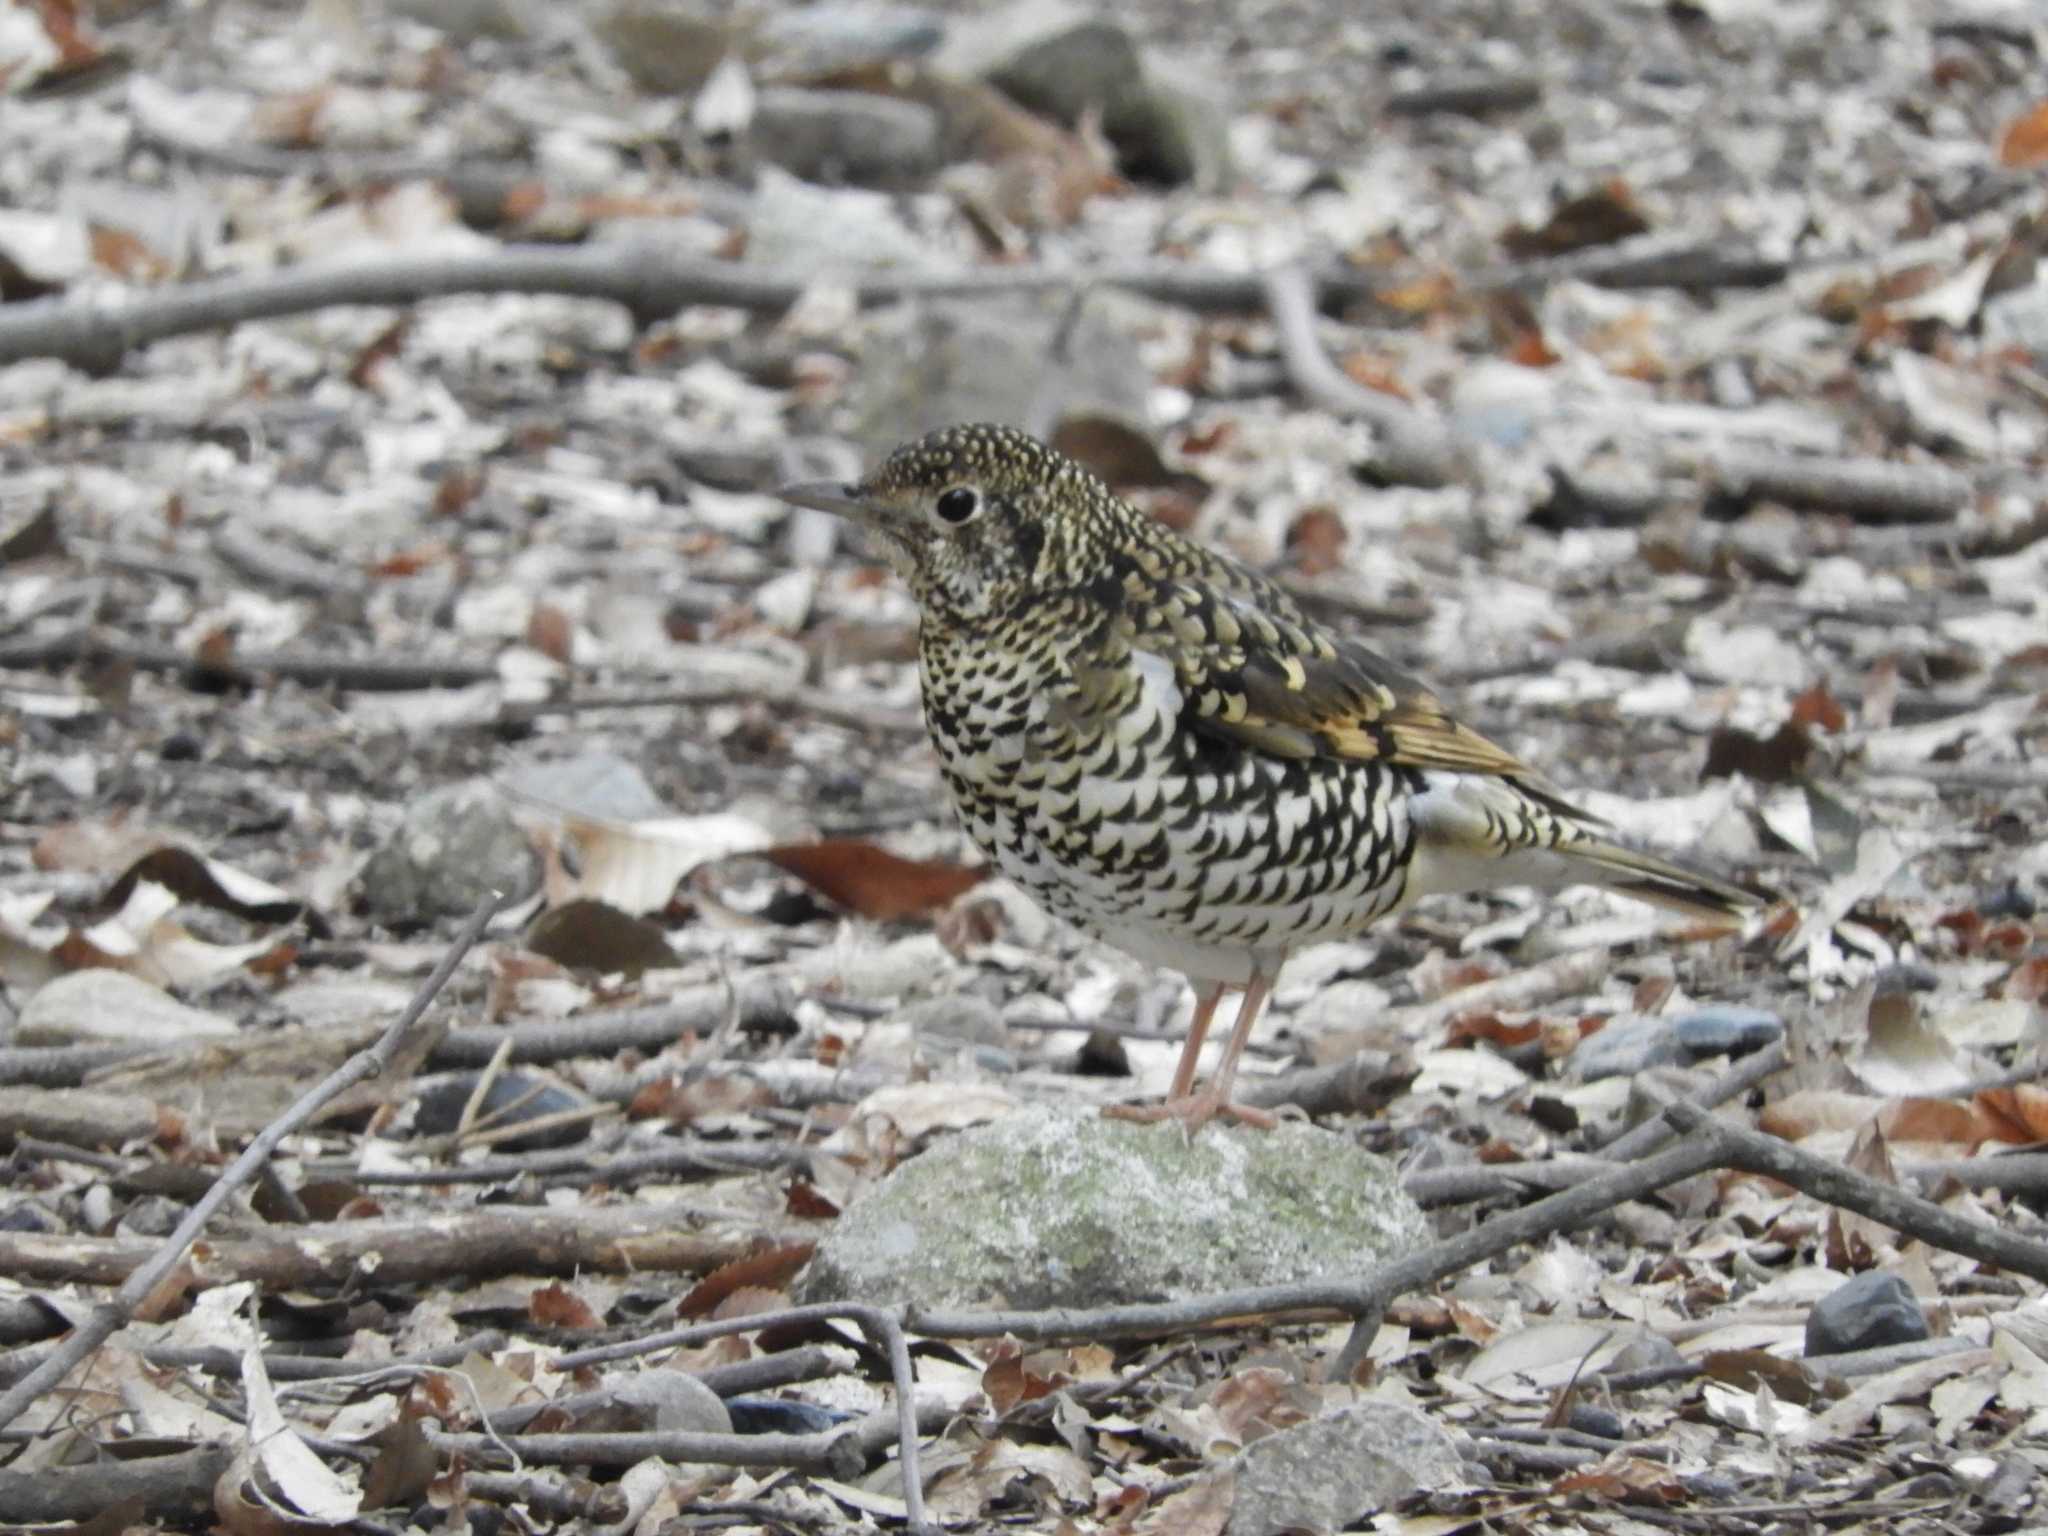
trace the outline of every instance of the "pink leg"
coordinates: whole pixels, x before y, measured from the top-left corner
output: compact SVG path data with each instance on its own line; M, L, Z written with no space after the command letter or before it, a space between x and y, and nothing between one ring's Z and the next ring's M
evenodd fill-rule
M1209 1087L1199 1094L1191 1092L1201 1046L1223 989L1219 986L1198 994L1196 1013L1168 1099L1158 1106L1112 1106L1104 1111L1109 1117L1147 1122L1171 1118L1179 1121L1190 1135L1220 1114L1261 1129L1271 1129L1278 1121L1265 1112L1229 1101L1240 1057L1270 991L1270 979L1255 970L1246 985L1238 1014L1216 1075Z

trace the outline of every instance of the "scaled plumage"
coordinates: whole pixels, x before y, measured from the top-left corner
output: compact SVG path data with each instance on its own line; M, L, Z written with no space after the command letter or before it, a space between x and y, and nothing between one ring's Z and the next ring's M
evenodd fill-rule
M1148 519L1079 465L1014 429L977 425L945 429L898 450L862 483L789 487L785 499L846 515L864 527L920 603L919 655L926 723L968 834L996 865L1055 913L1148 961L1183 971L1197 988L1197 1015L1167 1109L1193 1125L1234 1107L1227 1102L1238 1055L1279 965L1293 948L1351 934L1422 895L1503 885L1598 883L1680 910L1728 919L1756 904L1740 887L1614 842L1514 756L1457 721L1425 686L1376 654L1322 626L1276 583ZM1212 1089L1191 1098L1196 1055L1222 991L1247 993Z

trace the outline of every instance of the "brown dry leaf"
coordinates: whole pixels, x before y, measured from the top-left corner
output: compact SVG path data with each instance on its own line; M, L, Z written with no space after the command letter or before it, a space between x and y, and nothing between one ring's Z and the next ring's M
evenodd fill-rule
M1049 1491L1053 1498L1068 1508L1090 1508L1094 1502L1093 1483L1086 1463L1065 1446L1027 1445L1000 1439L977 1445L965 1463L935 1477L927 1491L927 1505L933 1521L949 1525L982 1518L993 1504L1019 1490L1029 1495Z
M711 1075L685 1082L676 1077L665 1077L644 1085L631 1099L627 1115L633 1119L666 1119L680 1125L746 1112L775 1103L774 1093L761 1083L741 1075Z
M1027 1367L1024 1355L1015 1344L1006 1342L984 1370L981 1382L982 1389L999 1418L1019 1404L1049 1395L1059 1384L1051 1378L1033 1373Z
M1928 1144L1950 1144L1967 1153L1987 1140L1998 1139L1996 1117L1971 1103L1947 1099L1908 1097L1890 1102L1877 1114L1876 1123L1888 1141Z
M1272 1366L1257 1366L1236 1370L1212 1391L1207 1404L1223 1432L1240 1447L1276 1431L1298 1425L1315 1416L1318 1405L1313 1393L1306 1393L1288 1372Z
M1794 1143L1819 1132L1855 1130L1886 1106L1880 1098L1838 1090L1811 1089L1797 1091L1765 1107L1758 1115L1758 1130Z
M1412 402L1414 395L1404 382L1394 361L1362 351L1355 350L1345 354L1339 361L1344 373L1361 386L1398 399Z
M2048 100L2036 104L2007 124L2001 132L1997 151L2000 164L2009 169L2023 169L2048 161Z
M1895 1247L1894 1230L1869 1218L1840 1207L1830 1207L1824 1244L1830 1268L1846 1273L1870 1268ZM1887 1186L1896 1186L1897 1179L1884 1135L1875 1121L1860 1128L1844 1161L1848 1168Z
M1985 1113L1995 1128L1992 1133L1995 1139L2017 1143L2048 1142L2048 1090L2034 1084L2023 1084L2010 1087L1985 1090L1977 1095L1975 1102Z
M1171 485L1177 477L1164 461L1150 437L1114 417L1088 412L1073 412L1062 416L1049 439L1053 446L1100 476L1116 490Z
M1305 508L1296 515L1286 534L1286 546L1298 569L1304 576L1320 576L1341 568L1348 536L1342 519L1333 507L1319 503Z
M1790 720L1792 725L1802 727L1816 727L1831 734L1839 733L1847 727L1847 713L1822 681L1816 683L1793 699Z
M1502 236L1502 244L1511 254L1523 258L1561 254L1595 245L1612 244L1647 232L1651 226L1626 183L1616 177L1593 191L1558 205L1544 225L1534 229L1515 225Z
M2039 1003L2048 997L2048 954L2038 954L2018 964L1998 988L1998 996L2003 999Z
M1686 1497L1684 1485L1670 1466L1637 1457L1617 1454L1595 1466L1568 1473L1552 1484L1553 1494L1624 1503L1676 1504Z
M671 967L679 962L660 926L598 900L573 899L536 916L523 937L524 947L535 955L573 970L636 978L647 970Z
M1786 1359L1759 1348L1708 1351L1699 1362L1706 1377L1745 1391L1753 1391L1766 1383L1778 1399L1802 1405L1810 1404L1822 1396L1820 1384L1808 1369L1798 1361Z
M1447 271L1437 271L1405 283L1374 289L1373 303L1398 314L1414 317L1430 316L1455 309L1460 301L1460 292L1456 278ZM1372 388L1369 380L1359 380Z
M1796 780L1804 773L1815 748L1807 727L1795 719L1782 725L1768 740L1736 727L1717 728L1709 739L1706 760L1701 770L1702 780L1738 774L1759 783L1782 783Z
M88 235L93 262L99 267L126 281L134 283L152 283L161 281L170 275L170 266L134 233L93 223L88 225Z
M552 660L566 667L573 661L575 622L559 607L543 602L535 605L529 617L526 638L527 644Z
M528 1313L535 1323L546 1326L585 1331L603 1328L603 1319L586 1301L559 1281L532 1291L528 1299Z
M285 890L219 861L200 856L179 845L167 844L154 848L128 865L110 887L105 899L111 904L125 904L139 882L148 881L163 887L181 899L256 922L279 923L296 921L305 907ZM325 937L324 923L316 932Z
M1228 1522L1235 1496L1235 1475L1228 1470L1206 1477L1148 1509L1130 1530L1133 1536L1221 1536Z
M813 1242L803 1241L767 1247L749 1256L721 1266L707 1274L678 1304L678 1315L690 1318L699 1317L713 1310L728 1296L744 1288L780 1288L785 1286L808 1261L815 1247Z
M981 882L989 871L984 867L966 867L944 862L905 859L863 839L831 839L805 845L783 845L765 850L760 856L799 878L820 895L859 916L881 923L921 916L943 907Z
M791 1178L785 1187L785 1213L791 1216L808 1219L832 1219L840 1215L841 1207L823 1194L810 1180L797 1176Z
M364 1506L371 1509L401 1506L409 1509L424 1495L438 1467L438 1456L421 1429L417 1415L401 1410L399 1417L370 1440L380 1449L377 1458L364 1473Z

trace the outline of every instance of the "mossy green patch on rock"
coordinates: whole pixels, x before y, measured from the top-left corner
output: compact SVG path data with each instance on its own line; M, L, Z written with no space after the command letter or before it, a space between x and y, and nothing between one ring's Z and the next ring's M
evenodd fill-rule
M945 1140L901 1167L842 1215L821 1245L800 1286L803 1299L938 1305L1086 1306L1169 1299L1235 1288L1355 1274L1431 1239L1421 1211L1399 1188L1391 1165L1330 1132L1292 1121L1266 1132L1216 1124L1189 1140L1177 1124L1137 1125L1086 1112L1034 1108Z

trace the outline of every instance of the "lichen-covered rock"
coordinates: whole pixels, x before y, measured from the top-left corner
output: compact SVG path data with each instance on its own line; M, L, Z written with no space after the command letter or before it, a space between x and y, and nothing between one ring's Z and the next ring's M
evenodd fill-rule
M1303 1123L1284 1123L1270 1133L1215 1125L1191 1139L1174 1123L1143 1126L1105 1119L1091 1111L1033 1108L941 1142L901 1167L841 1216L801 1282L804 1299L939 1305L1087 1306L1169 1299L1242 1287L1352 1274L1430 1240L1422 1212L1398 1187L1391 1165L1334 1134Z
M1265 1437L1248 1446L1236 1460L1234 1493L1226 1536L1279 1536L1283 1533L1330 1533L1354 1527L1362 1519L1418 1490L1456 1487L1470 1482L1453 1436L1420 1410L1399 1403L1365 1401Z

